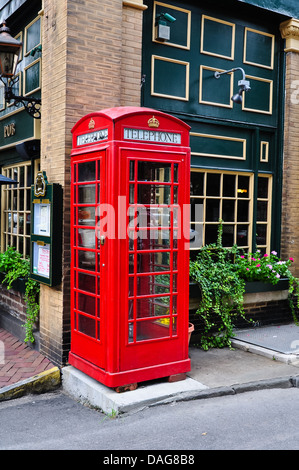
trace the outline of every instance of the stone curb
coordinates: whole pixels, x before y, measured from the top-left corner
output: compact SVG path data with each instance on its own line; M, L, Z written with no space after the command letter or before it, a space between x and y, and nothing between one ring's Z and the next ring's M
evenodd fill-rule
M177 402L213 398L239 394L247 392L278 388L293 388L291 387L299 388L299 376L286 376L288 377L283 377L256 381L242 384L236 384L231 386L227 386L210 388L196 392L185 393L184 395L180 395L165 399L148 405L150 407Z
M276 351L259 346L244 342L236 339L232 339L231 342L232 346L241 350L259 355L274 360L288 364L292 364L299 363L299 355L295 354L288 354L280 353Z
M104 414L130 414L138 412L144 409L157 406L173 404L183 402L235 395L246 392L254 391L267 390L278 388L290 388L295 387L299 388L299 375L279 377L229 385L209 388L205 385L193 379L189 378L185 381L176 383L175 389L169 387L169 384L163 383L159 383L121 394L117 393L92 379L71 366L62 370L62 387L66 393L85 405L94 407L101 410Z
M55 367L29 378L19 382L0 389L0 402L11 399L18 398L27 394L38 394L52 391L61 386L61 373L59 367Z

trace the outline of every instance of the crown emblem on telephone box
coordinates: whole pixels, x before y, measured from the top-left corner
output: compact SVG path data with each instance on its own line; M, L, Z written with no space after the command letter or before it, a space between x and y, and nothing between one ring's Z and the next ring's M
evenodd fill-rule
M89 123L89 129L94 129L95 127L95 122L92 118Z
M152 118L148 120L148 126L151 128L158 128L160 124L158 120L157 120L154 115Z

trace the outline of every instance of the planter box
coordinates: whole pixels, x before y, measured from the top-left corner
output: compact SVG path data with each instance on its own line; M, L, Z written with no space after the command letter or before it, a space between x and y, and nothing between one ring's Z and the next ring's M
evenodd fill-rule
M288 289L289 283L288 279L282 279L275 285L259 281L255 282L246 282L244 298L244 304L245 314L247 318L251 318L256 322L255 326L263 326L269 324L279 324L292 321L292 317L288 300ZM196 341L203 330L203 326L202 321L196 313L201 296L200 289L196 283L190 281L189 286L189 319L195 326L195 331L190 341ZM239 328L249 328L248 323L241 319L238 319L235 326Z
M289 282L287 278L281 280L275 285L270 283L266 283L261 281L253 281L245 283L245 294L257 293L270 292L274 292L288 290ZM189 282L189 299L199 299L201 294L200 293L200 289L197 283Z
M26 287L26 283L27 279L23 278L19 278L11 284L11 289L16 291L23 295L25 294ZM3 281L6 275L5 273L1 272L0 273L0 283L2 284ZM4 287L7 287L7 283L3 284Z
M246 282L245 288L244 303L244 307L249 306L253 304L264 304L268 302L277 302L287 300L288 296L288 291L289 283L288 279L282 279L275 285L270 283L266 283L259 281Z
M267 292L271 292L284 290L288 290L289 284L289 282L287 278L283 279L280 279L278 283L274 285L270 283L266 283L261 281L256 281L246 282L245 287L245 293L250 293Z

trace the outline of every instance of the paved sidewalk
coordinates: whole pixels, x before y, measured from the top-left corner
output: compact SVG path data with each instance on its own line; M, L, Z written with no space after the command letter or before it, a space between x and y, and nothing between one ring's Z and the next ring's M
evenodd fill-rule
M25 382L30 383L30 379L35 378L37 379L40 374L45 375L45 372L54 371L55 367L47 358L24 343L4 329L0 328L0 402L1 400L1 395L5 396L9 393L3 393L10 391L13 397L15 396L14 388L18 388L17 385L24 385Z
M166 379L140 383L136 390L120 393L106 387L71 366L66 366L60 370L41 354L27 346L5 330L0 329L0 401L16 398L29 393L42 393L51 391L62 385L64 392L83 403L99 408L106 413L118 413L135 412L146 407L183 400L202 399L266 388L278 388L299 387L299 327L292 325L284 325L237 331L233 343L234 350L227 348L205 351L191 346L189 352L191 360L191 370L187 375L187 379L180 382L168 383Z
M217 396L231 395L260 389L299 387L299 351L291 347L299 344L299 328L294 325L284 325L286 326L260 328L255 331L238 331L236 337L233 341L233 349L225 348L206 351L190 346L189 355L191 359L191 371L187 373L187 379L180 382L169 383L164 379L139 384L136 390L123 393L117 393L92 379L70 365L62 369L62 383L64 390L77 400L83 403L101 408L106 414L135 412L147 407L170 403L183 400L205 399ZM263 347L263 338L272 337L275 349L270 349ZM246 341L239 340L243 332ZM258 331L259 339L258 345L255 344Z

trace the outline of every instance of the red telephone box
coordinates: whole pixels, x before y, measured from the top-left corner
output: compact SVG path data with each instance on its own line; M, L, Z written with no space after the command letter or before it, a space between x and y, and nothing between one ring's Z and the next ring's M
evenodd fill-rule
M191 369L188 354L189 244L189 216L190 170L189 126L172 116L148 108L119 107L96 112L83 117L73 128L73 147L71 155L72 178L71 191L71 321L72 335L69 359L70 364L109 387L113 387L185 373Z

